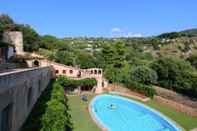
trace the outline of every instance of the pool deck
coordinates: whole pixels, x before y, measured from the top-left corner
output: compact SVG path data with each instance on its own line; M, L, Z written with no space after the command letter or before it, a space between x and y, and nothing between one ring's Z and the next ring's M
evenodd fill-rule
M148 97L142 98L142 97L135 95L133 95L125 93L117 92L112 91L110 92L109 93L109 94L116 95L118 95L132 98L145 102L149 101L151 99Z
M92 119L96 124L102 131L108 131L108 129L101 124L96 118L93 114L92 110L91 109L91 104L93 99L92 99L88 106L88 110Z

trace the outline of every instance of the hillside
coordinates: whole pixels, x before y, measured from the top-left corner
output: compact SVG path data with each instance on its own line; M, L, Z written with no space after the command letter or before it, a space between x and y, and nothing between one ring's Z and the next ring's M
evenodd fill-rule
M195 29L189 29L182 31L181 32L181 33L185 33L185 34L193 36L197 36L197 28L193 28Z
M162 39L160 44L157 45L158 48L154 48L154 46L145 46L144 51L147 52L151 53L152 55L157 57L162 56L173 56L182 58L186 59L192 55L195 54L197 54L197 37L178 37L180 38L172 39Z
M6 31L19 31L23 32L24 46L25 51L30 52L35 52L50 60L67 65L80 67L84 69L89 68L102 68L106 79L111 83L122 83L128 88L134 89L144 93L149 96L154 96L154 90L151 85L158 85L165 88L173 90L188 96L197 98L197 69L197 37L178 32L164 33L158 36L153 37L135 38L89 38L85 37L73 38L63 38L61 39L51 35L42 36L34 30L31 26L14 23L12 19L7 16L0 17L0 23L3 23L0 28L1 32ZM186 33L192 31L187 29Z

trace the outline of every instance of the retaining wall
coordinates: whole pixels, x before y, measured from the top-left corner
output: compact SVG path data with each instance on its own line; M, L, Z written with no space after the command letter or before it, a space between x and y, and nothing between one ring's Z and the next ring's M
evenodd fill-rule
M2 127L4 131L19 131L22 125L25 121L34 105L44 89L46 88L50 81L53 76L53 71L52 67L45 67L43 68L36 68L20 70L11 72L5 73L0 74L0 123L1 129Z

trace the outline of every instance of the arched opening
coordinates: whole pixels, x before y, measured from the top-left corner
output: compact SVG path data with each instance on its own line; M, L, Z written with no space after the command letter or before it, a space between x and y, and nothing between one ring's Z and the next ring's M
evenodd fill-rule
M97 70L94 70L94 74L97 74Z
M40 64L38 60L34 60L36 61L33 61L33 66L36 67L40 66Z
M81 71L79 71L77 77L80 78L81 76Z
M102 87L106 86L105 85L104 81L102 81Z

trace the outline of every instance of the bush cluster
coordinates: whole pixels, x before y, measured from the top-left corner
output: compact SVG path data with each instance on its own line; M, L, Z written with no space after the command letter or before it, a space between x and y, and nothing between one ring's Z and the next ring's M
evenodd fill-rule
M79 87L86 87L93 88L96 84L97 86L97 82L95 78L89 78L78 80L74 80L64 76L59 76L57 79L58 83L62 86L67 89L73 90Z
M157 72L158 76L158 84L162 87L176 91L183 94L187 95L191 97L197 97L197 88L196 84L197 78L197 73L188 62L185 61L177 58L173 58L165 57L164 58L160 58L152 63L151 66L151 68Z
M157 81L157 77L158 79L157 73L152 69L146 66L140 66L135 68L134 68L132 72L131 71L131 75L132 79L138 82L145 84L155 84Z
M41 120L42 124L42 128L41 131L64 131L68 129L72 129L71 117L70 116L68 112L67 100L64 95L64 90L62 86L56 81L53 85L53 87L50 101L47 102L47 107L45 113L45 115L44 113Z
M141 83L134 81L131 80L126 84L127 88L133 89L140 93L144 94L149 97L153 98L156 93L155 89L150 85L141 84Z

